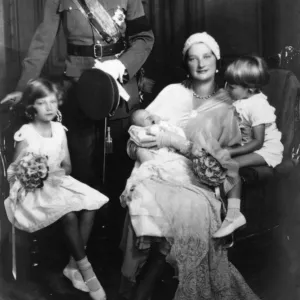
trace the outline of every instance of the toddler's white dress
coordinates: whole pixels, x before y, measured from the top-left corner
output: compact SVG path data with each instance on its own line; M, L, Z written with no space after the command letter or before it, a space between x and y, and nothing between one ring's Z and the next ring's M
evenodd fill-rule
M242 144L246 144L252 140L252 127L260 125L265 124L265 136L263 145L261 149L255 151L255 153L261 155L269 166L274 167L281 163L283 156L283 152L284 148L281 142L281 132L277 129L276 121L275 108L268 103L267 96L262 93L254 95L247 99L238 100L233 103L239 115L240 127L241 132L242 136Z
M14 136L15 141L20 141L25 140L28 144L26 151L48 156L49 176L44 182L44 187L37 189L33 192L29 192L16 202L12 199L11 194L5 201L5 207L8 218L18 228L29 232L33 232L48 226L56 221L69 212L84 210L97 210L108 202L108 198L96 190L70 176L64 175L62 171L56 180L56 185L51 180L51 175L61 171L61 164L65 156L63 145L65 130L61 123L55 122L51 122L52 130L52 137L48 138L42 137L34 128L31 124L23 125L19 131ZM12 167L10 166L8 170L8 174Z

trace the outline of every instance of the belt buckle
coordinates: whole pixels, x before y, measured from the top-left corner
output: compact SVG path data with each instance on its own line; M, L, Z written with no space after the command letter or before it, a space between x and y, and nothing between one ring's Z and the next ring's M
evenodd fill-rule
M93 45L94 49L93 47L94 58L102 58L103 56L103 52L102 45L99 43L97 43ZM101 49L101 54L99 57L97 54L97 49Z

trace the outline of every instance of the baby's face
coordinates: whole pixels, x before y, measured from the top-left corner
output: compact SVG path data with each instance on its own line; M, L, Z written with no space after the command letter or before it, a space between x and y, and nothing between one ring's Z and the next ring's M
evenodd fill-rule
M140 112L139 113L136 117L136 118L135 122L137 126L140 126L145 127L150 126L154 124L155 124L155 116L150 114L148 111L145 110Z

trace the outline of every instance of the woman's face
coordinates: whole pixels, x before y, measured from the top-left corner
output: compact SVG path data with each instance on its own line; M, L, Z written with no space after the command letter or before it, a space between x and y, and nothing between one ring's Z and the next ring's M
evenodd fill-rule
M53 93L52 93L47 96L36 100L33 106L36 110L35 120L46 122L53 120L57 113L58 106L58 102L55 94Z
M186 61L190 76L194 79L201 81L209 81L215 77L216 69L216 63L217 61L215 56L212 52L210 48L203 43L199 43L192 45L188 51Z

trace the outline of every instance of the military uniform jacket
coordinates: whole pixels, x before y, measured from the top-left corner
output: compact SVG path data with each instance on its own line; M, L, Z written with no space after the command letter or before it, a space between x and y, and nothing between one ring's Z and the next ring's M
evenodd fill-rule
M23 66L22 75L17 86L17 90L22 90L28 81L38 77L54 43L60 24L64 25L63 26L67 43L79 45L91 45L98 42L104 45L107 44L103 39L91 26L88 20L80 11L73 0L46 0L45 3L43 21L38 27L33 38L26 57L23 62ZM154 37L147 20L145 16L141 0L98 0L113 18L121 9L124 13L124 22L120 22L120 29L124 37L127 41L127 49L122 53L118 59L125 65L129 76L129 82L124 86L131 97L125 109L117 111L116 118L122 118L127 116L132 108L138 104L139 100L138 89L135 75L144 63L149 55L154 43ZM66 59L66 63L65 76L77 79L84 70L91 68L94 64L95 58L91 57L72 56L68 55ZM111 59L116 57L103 57L101 60Z

